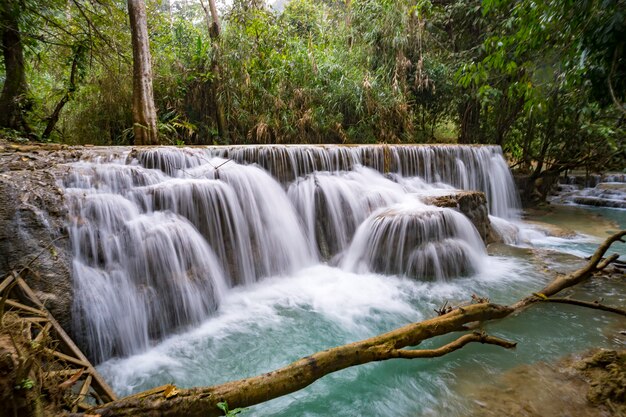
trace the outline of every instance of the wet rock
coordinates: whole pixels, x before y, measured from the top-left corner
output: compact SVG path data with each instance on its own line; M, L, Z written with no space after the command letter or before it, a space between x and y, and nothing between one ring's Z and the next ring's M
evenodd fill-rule
M484 417L521 416L528 417L559 416L586 417L621 416L626 412L626 351L600 350L585 354L582 359L568 357L556 363L541 362L536 364L519 366L501 375L491 382L484 384L476 384L474 380L461 387L473 406L463 415Z
M70 330L70 314L72 302L71 257L67 235L64 224L67 214L65 207L63 194L56 183L54 173L63 169L56 166L54 162L72 159L68 154L45 151L40 154L25 153L21 152L0 154L0 166L11 169L0 173L0 255L0 277L5 277L13 270L17 270L29 265L29 270L25 272L24 278L65 329Z
M621 411L622 413L626 412L626 351L600 350L592 356L584 359L576 364L575 367L580 370L588 381L590 386L586 398L590 403L598 405L604 405Z
M490 222L486 197L483 192L475 191L462 191L458 190L446 195L431 197L426 197L425 203L441 207L455 208L462 213L473 223L482 239L486 244L498 241L497 237L492 231Z

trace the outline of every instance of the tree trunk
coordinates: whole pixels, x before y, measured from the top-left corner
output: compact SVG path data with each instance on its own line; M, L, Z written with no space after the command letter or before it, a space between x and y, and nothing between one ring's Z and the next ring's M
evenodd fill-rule
M2 49L6 74L3 88L0 98L0 126L11 129L31 132L23 117L23 109L26 99L27 87L22 43L19 27L20 7L15 0L5 0L0 8L0 22L2 34Z
M48 122L44 131L41 136L42 140L48 139L53 131L59 119L61 112L64 107L70 100L77 87L76 84L76 80L78 72L79 61L86 50L84 45L79 44L75 48L72 61L68 86L67 90L55 107L52 113L48 118Z
M537 293L524 298L510 306L491 304L488 300L472 296L475 303L437 311L439 316L425 321L414 323L375 337L318 352L277 370L257 376L210 387L179 389L170 384L128 397L87 411L89 415L98 414L109 417L126 416L144 417L155 416L164 416L206 417L223 415L217 404L225 401L230 408L246 407L266 401L300 390L326 375L352 366L391 359L407 359L439 357L461 348L471 342L487 343L508 348L515 348L515 343L478 333L469 333L437 349L409 350L403 348L418 345L425 340L453 332L467 330L485 321L503 318L538 302L546 301L552 296L589 278L592 274L605 268L619 258L617 254L604 259L604 255L615 241L623 241L626 231L621 231L608 238L596 251L586 266L566 276L559 276Z
M470 98L462 104L460 108L460 118L461 122L459 143L464 144L480 143L480 102L475 98Z
M133 127L136 145L154 145L158 143L157 119L153 93L151 59L147 26L146 8L144 0L128 0L128 6L132 38L133 60Z
M221 34L221 28L215 0L208 0L208 6L201 0L201 4L205 12L209 35L213 41L212 46L215 50L211 64L211 69L215 76L210 85L210 95L215 107L215 118L220 138L228 143L229 136L225 114L223 102L219 95L220 84L222 77L222 70L219 62L220 58L220 47L219 43Z
M201 0L202 7L204 8L207 18L207 22L209 26L209 33L212 39L217 39L221 34L221 28L217 11L215 0L208 0L208 10L203 0Z

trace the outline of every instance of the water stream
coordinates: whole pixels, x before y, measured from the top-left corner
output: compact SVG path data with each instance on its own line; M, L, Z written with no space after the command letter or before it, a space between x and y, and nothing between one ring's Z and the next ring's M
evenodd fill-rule
M368 337L433 315L433 309L447 301L458 302L477 294L505 304L540 288L546 281L545 265L565 273L583 261L566 253L590 254L607 230L625 226L624 211L596 211L605 220L603 233L547 237L545 229L522 222L513 181L498 147L415 146L363 147L268 146L220 148L163 148L89 157L71 166L71 173L60 180L68 197L74 261L76 334L118 394L125 395L167 383L183 386L209 385L267 372L316 351ZM463 415L465 403L455 387L459 379L490 377L517 364L554 358L592 346L624 345L624 340L613 330L625 323L613 317L564 307L541 306L515 318L487 326L490 333L519 341L519 348L513 352L490 346L471 346L439 360L399 360L361 366L329 375L306 389L247 410L245 416ZM516 247L496 246L488 253L473 224L456 210L426 205L426 197L450 192L457 188L483 191L487 195L491 219L507 232ZM620 305L626 304L624 283L588 284L584 290ZM430 347L452 339L446 337L423 344Z

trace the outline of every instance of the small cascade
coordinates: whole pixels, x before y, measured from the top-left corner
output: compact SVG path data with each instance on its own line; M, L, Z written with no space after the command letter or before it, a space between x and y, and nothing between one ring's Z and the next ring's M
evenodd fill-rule
M227 276L232 277L232 284L248 284L254 282L257 275L255 268L249 226L233 189L221 181L209 179L170 179L159 184L137 190L133 193L136 201L147 201L144 205L151 211L171 211L189 220L214 250Z
M519 244L520 242L520 230L517 224L513 223L501 218L493 216L489 216L491 227L496 236L504 243L512 245Z
M360 226L346 255L342 265L346 269L359 273L373 271L385 274L398 274L423 279L441 280L457 276L465 276L480 271L481 260L486 254L483 243L475 228L465 216L451 209L428 206L415 201L406 202L376 211Z
M242 166L217 158L184 174L193 178L202 177L213 178L231 187L243 214L242 218L236 220L248 224L252 253L247 255L253 260L257 269L256 278L293 272L313 262L313 257L297 214L286 193L276 181L263 170L255 166ZM242 241L242 246L247 243Z
M69 165L68 173L58 180L65 191L71 215L68 224L73 251L75 331L92 357L98 361L116 355L124 356L146 349L154 340L206 319L218 308L223 295L233 286L250 284L267 277L288 275L327 259L350 270L409 276L419 279L449 279L479 271L486 252L474 225L458 211L423 204L433 196L450 195L456 189L480 190L486 193L491 214L512 219L518 206L513 182L499 147L439 146L383 146L245 146L190 148L171 147L120 149L108 156L98 149L87 153L83 161Z
M67 190L71 212L70 236L74 251L73 274L75 283L74 294L74 317L76 333L87 348L91 357L101 360L116 354L126 354L147 348L151 339L160 337L183 325L199 322L216 309L225 286L220 266L211 249L190 223L176 216L166 213L142 214L132 202L116 194L102 193L84 193L82 189Z
M313 245L313 250L317 250L322 258L328 259L347 248L357 228L374 210L400 201L405 196L405 191L402 186L387 179L371 169L358 167L353 171L333 173L327 172L314 173L299 179L290 185L287 193L303 218L309 240Z
M626 209L626 174L609 174L604 176L596 175L587 177L581 176L571 176L565 178L566 183L560 185L557 193L550 198L550 202L561 204L573 204Z
M257 163L282 183L290 183L296 179L317 171L333 172L350 170L359 165L371 168L381 173L395 173L405 177L419 177L427 183L444 183L458 189L482 191L488 196L490 214L506 218L516 217L521 204L510 171L499 146L415 145L367 145L351 147L328 145L317 146L295 145L290 146L266 145L255 146L208 147L208 150L221 157L231 159L239 163Z

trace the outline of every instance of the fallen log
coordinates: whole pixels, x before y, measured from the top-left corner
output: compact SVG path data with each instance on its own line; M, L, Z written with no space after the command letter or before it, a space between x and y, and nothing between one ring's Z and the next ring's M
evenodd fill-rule
M390 332L360 341L318 352L277 370L253 377L209 387L178 389L172 386L142 394L136 394L86 411L85 413L104 417L121 416L172 416L200 417L224 415L217 403L227 403L230 408L246 407L270 400L302 389L325 375L353 366L392 359L410 359L439 357L459 349L469 343L484 343L510 348L515 347L515 343L486 335L481 332L465 334L454 341L437 349L425 350L413 350L404 348L417 346L423 341L434 337L475 328L476 324L495 319L501 319L584 281L616 260L617 256L603 257L614 242L623 241L626 231L621 231L608 238L597 250L584 267L568 275L556 278L538 293L529 296L510 306L506 306L483 302L457 307L429 320L410 324Z

